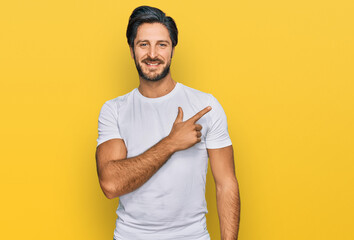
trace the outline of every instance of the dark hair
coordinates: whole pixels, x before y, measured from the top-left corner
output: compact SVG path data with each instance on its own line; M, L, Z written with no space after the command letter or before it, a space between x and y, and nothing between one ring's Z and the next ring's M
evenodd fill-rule
M146 6L141 6L134 9L129 19L126 35L129 46L133 48L135 39L137 34L137 30L140 25L144 23L160 23L164 25L168 29L173 48L178 44L178 30L174 20L159 9L154 7Z

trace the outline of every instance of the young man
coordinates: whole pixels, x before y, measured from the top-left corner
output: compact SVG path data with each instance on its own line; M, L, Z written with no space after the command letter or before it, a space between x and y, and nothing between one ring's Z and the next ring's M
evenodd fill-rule
M119 202L114 239L118 240L178 240L206 240L210 238L206 225L205 215L207 211L205 196L205 184L209 157L217 192L217 205L222 239L237 239L240 213L240 204L237 180L235 174L232 144L228 133L226 116L221 105L212 95L193 89L173 80L170 71L170 66L177 41L178 32L174 20L157 8L142 6L135 9L130 17L127 32L128 43L139 74L140 85L129 93L107 101L103 105L99 114L97 147L96 154L97 168L100 186L108 199L119 197Z

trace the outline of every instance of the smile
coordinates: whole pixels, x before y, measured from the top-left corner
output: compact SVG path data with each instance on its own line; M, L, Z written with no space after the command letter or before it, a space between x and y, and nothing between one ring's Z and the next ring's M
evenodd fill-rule
M154 68L160 65L160 63L153 63L145 62L146 65L150 68Z

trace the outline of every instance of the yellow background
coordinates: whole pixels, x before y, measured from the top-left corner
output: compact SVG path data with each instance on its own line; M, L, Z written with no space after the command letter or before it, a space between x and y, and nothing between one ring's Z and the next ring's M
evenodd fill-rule
M235 152L236 172L240 187L241 207L240 240L270 240L329 239L354 240L354 110L354 4L352 0L246 1L130 1L66 0L58 1L36 0L30 1L13 0L0 2L1 156L0 180L1 194L0 239L112 239L116 216L117 199L107 200L99 188L94 157L96 145L98 116L100 108L105 101L126 93L138 86L138 76L126 42L125 33L129 15L135 7L145 4L160 8L175 19L180 33L172 65L172 78L186 85L213 94L223 106L228 118L229 129ZM212 239L220 239L213 178L209 168L206 194L208 206L207 223Z

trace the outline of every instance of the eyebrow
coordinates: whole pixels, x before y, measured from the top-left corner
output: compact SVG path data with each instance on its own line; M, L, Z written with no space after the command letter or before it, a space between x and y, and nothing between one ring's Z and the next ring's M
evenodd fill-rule
M149 40L138 40L136 44L139 44L141 42L149 42ZM165 40L159 40L156 42L164 42L168 44L170 44L169 41Z

